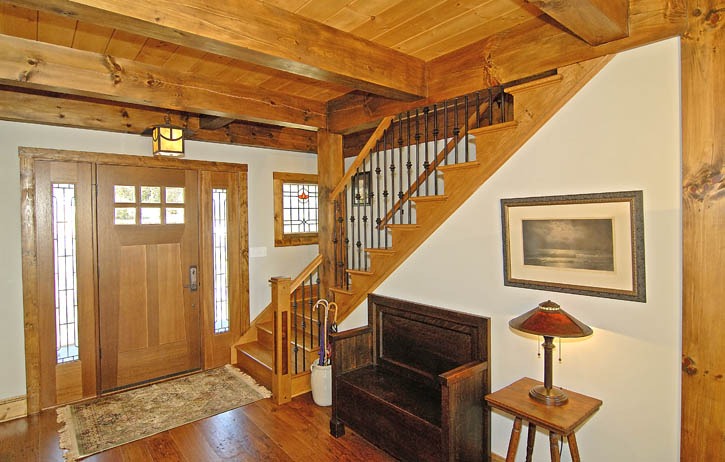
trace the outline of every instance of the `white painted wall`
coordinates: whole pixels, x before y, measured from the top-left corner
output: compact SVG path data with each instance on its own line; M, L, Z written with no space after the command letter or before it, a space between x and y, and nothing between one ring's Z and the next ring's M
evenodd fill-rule
M0 229L0 290L3 302L0 309L0 399L25 395L25 380L20 237L20 195L18 147L22 146L139 155L151 155L151 140L147 137L0 121L0 215L2 222ZM277 275L296 276L318 252L317 245L279 248L274 248L272 171L316 173L317 165L316 155L275 150L196 142L188 142L186 148L188 159L243 163L248 164L249 240L250 250L257 249L267 253L265 257L250 257L250 307L252 319L270 302L269 277Z
M499 389L526 375L543 381L543 360L538 358L536 337L519 335L508 327L508 321L550 298L574 316L593 327L593 337L563 341L563 364L554 363L554 384L602 399L603 407L576 433L583 459L591 462L630 461L673 462L679 460L681 297L681 258L679 41L674 39L620 54L586 86L379 288L376 293L492 317L492 390ZM644 203L647 304L508 287L503 286L500 198L507 198L631 190L644 190ZM492 451L504 456L513 422L511 417L495 413L492 419ZM549 460L547 436L539 431L533 460ZM366 323L364 307L360 307L340 328L349 328ZM520 440L519 461L525 452L525 437ZM567 449L562 460L571 460Z

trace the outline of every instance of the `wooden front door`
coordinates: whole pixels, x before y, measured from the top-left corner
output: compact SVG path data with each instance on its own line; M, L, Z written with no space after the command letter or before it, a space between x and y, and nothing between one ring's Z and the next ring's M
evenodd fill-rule
M98 191L97 200L99 303L101 392L105 392L201 368L199 292L190 275L198 270L198 188L196 171L159 168L99 165L97 172Z

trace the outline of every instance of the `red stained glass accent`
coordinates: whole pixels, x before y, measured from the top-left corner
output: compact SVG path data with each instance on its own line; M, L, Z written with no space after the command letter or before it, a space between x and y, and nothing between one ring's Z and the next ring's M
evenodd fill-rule
M301 189L298 195L298 199L301 201L305 201L309 199L309 194L306 189Z

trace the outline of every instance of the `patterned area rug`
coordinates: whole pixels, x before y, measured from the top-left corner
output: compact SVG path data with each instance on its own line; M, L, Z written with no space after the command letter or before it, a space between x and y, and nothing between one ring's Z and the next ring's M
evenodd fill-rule
M270 392L234 367L227 366L184 377L104 397L85 403L65 406L57 410L58 422L63 424L60 430L60 445L67 461L72 461L194 421L236 408L270 396Z

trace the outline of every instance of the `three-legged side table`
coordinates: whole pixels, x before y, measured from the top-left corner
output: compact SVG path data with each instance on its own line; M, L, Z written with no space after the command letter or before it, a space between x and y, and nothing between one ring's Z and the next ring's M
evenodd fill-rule
M526 462L531 462L537 425L549 431L550 451L552 462L560 462L560 452L558 446L560 438L567 438L573 462L581 462L575 435L575 431L587 419L603 405L601 400L567 390L568 400L565 404L558 406L547 405L534 399L529 396L529 391L532 387L542 383L530 378L523 378L508 386L484 397L490 406L501 410L514 416L514 422L506 458L506 462L514 462L518 446L523 420L528 421L527 449Z

